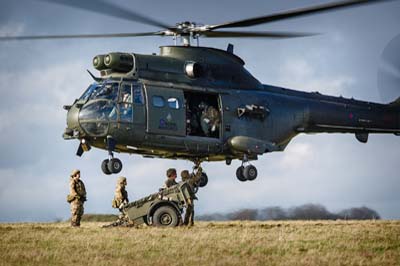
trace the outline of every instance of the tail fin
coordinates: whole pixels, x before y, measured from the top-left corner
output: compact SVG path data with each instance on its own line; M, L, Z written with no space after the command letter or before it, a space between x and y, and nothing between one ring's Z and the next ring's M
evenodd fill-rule
M394 101L390 103L389 102L389 106L395 108L399 108L400 110L400 97L398 98Z
M400 111L400 97L398 98L394 101L388 104L389 106L389 107L393 108L395 112ZM400 136L400 132L396 132L398 133L393 133L397 136ZM400 125L400 120L399 123Z

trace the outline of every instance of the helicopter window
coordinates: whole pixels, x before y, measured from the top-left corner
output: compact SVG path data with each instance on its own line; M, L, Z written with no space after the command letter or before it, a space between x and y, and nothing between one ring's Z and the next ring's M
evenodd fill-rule
M116 109L114 104L107 101L98 101L88 104L86 104L82 109L79 114L79 119L83 121L91 120L100 121L116 120L117 118L117 114Z
M119 106L120 114L120 118L121 122L132 122L132 113L133 115L132 109L132 105L130 104L120 104Z
M142 88L142 84L140 83L135 83L137 84L133 84L133 89L134 103L139 104L143 104L144 102L143 92Z
M111 100L115 101L117 99L118 91L118 83L105 83L100 87L96 88L93 92L90 97L90 99L104 99Z
M168 101L168 106L173 109L179 109L180 107L179 99L175 98L169 98Z
M165 102L163 97L159 96L153 96L152 98L152 102L153 106L158 107L163 107L165 106Z
M94 84L91 84L81 97L78 99L85 101L89 98L93 91L94 91L100 86L96 83L92 83Z
M99 136L104 135L107 133L108 129L108 123L100 122L85 122L80 124L82 125L82 126L85 131L90 134L95 136Z
M129 84L125 84L121 87L120 98L119 102L130 103L132 102L131 85Z

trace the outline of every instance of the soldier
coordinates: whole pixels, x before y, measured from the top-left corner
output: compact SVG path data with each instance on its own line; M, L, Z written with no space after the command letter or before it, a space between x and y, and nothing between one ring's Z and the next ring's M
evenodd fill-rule
M218 110L213 106L204 106L204 108L201 114L201 126L203 131L206 136L214 135L218 132L220 123L220 116Z
M187 206L184 219L183 225L189 226L193 226L194 224L194 199L198 199L197 198L194 193L194 190L201 177L202 173L202 169L200 166L196 174L192 173L190 174L188 170L183 170L181 173L181 177L183 182L187 182L190 186L193 193L192 197L188 200Z
M176 180L177 176L176 169L174 168L169 168L166 173L167 177L167 180L165 182L165 188L168 188L177 184Z
M118 218L118 220L110 225L104 227L113 226L117 226L124 225L129 226L131 225L129 219L123 209L124 205L128 204L129 203L128 194L125 188L126 188L127 184L127 178L122 176L118 178L113 201L112 202L112 207L118 209L121 213Z
M67 195L67 200L71 205L71 226L75 227L79 227L81 218L84 212L84 203L87 199L86 198L86 192L84 183L80 179L80 170L77 170L77 169L72 171L70 178L70 192L68 196Z
M128 194L125 188L127 186L127 182L126 177L121 176L121 177L118 178L114 198L112 203L112 207L115 208L122 209L123 205L127 204L129 202L128 195Z

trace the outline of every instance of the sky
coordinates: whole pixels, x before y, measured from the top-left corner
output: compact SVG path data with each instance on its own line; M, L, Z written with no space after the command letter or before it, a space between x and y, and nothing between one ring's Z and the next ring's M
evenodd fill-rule
M62 136L66 123L66 111L61 108L77 99L92 81L86 68L97 74L91 63L94 55L117 51L147 54L158 52L159 46L173 44L172 38L140 37L139 38L0 42L0 149L2 153L0 163L0 222L51 221L69 218L69 206L66 201L70 172L77 167L87 188L88 200L85 204L85 213L117 213L111 206L117 175L105 176L100 169L101 161L108 156L105 150L93 149L80 158L75 155L78 144L76 140L64 141ZM236 179L235 172L241 162L236 160L229 167L223 162L203 163L209 178L208 186L199 190L196 214L234 211L241 208L261 208L269 206L291 207L309 203L323 204L332 212L351 207L367 206L375 210L385 219L400 219L400 178L397 166L400 155L400 138L393 135L370 135L368 144L360 144L352 134L329 134L307 135L301 134L293 139L284 152L264 155L254 162L259 174L255 181L242 183ZM400 0L300 18L253 27L249 30L295 31L322 33L313 37L280 40L230 39L200 39L200 45L225 49L229 42L235 45L234 52L246 62L245 67L263 83L305 91L318 91L324 94L348 97L376 102L389 102L400 96L377 88L377 74L382 52L389 41L399 34L400 18ZM0 0L0 35L83 34L154 31L159 29L155 27L41 1L27 0ZM127 1L118 0L113 3L155 18L170 25L187 20L205 24L212 24L264 15L284 10L331 2L326 0L216 1L147 1L143 0ZM124 164L121 174L127 177L129 198L133 200L155 192L164 182L166 169L174 166L178 171L191 168L193 163L186 161L143 158L137 155L117 154Z

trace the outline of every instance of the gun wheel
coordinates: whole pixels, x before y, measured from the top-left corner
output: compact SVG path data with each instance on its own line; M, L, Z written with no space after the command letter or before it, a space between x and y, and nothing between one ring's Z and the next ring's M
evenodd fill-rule
M173 207L169 206L161 206L154 212L153 219L153 223L155 226L168 227L174 227L178 225L179 223L179 219L178 215L176 211Z

